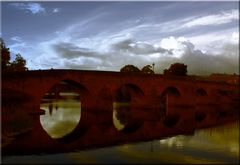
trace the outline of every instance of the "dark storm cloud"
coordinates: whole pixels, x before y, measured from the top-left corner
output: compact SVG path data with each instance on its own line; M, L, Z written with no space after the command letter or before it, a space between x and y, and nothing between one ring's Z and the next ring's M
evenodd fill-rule
M239 53L237 44L231 44L231 47L228 43L224 49L221 53L222 54L215 55L203 53L201 50L195 49L195 46L190 42L185 42L185 41L181 43L186 46L184 50L184 52L181 58L179 58L167 56L164 57L160 60L156 62L156 67L158 68L158 72L160 72L167 68L172 64L178 62L185 63L188 67L188 73L190 74L205 75L213 73L229 73L227 74L238 73L239 75L239 57L238 55Z
M60 57L64 58L69 59L77 58L82 56L87 57L94 57L98 55L98 53L92 50L87 48L83 48L76 45L72 43L68 42L69 43L65 42L62 42L55 44L52 46L53 48L59 56Z
M141 55L145 54L146 55L156 53L163 53L167 52L167 53L171 54L171 51L168 50L160 47L157 48L152 45L152 44L144 42L138 42L134 41L131 39L126 39L121 41L120 41L111 45L111 48L115 51L130 53L136 54L136 55L140 54Z

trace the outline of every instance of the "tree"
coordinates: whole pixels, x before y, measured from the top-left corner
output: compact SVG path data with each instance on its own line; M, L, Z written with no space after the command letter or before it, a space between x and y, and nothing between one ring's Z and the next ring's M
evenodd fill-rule
M6 47L4 42L2 38L0 38L1 55L1 66L3 71L7 70L10 64L10 53L9 48Z
M18 53L16 56L15 60L11 63L11 70L16 71L24 71L28 69L25 67L26 63L26 60L21 56L22 55Z
M140 72L139 68L135 67L137 66L131 65L126 65L122 68L121 68L120 72Z
M26 65L26 60L18 53L16 56L15 60L11 63L10 61L11 55L10 57L10 52L9 48L7 48L5 44L3 39L1 38L0 37L1 55L1 67L3 72L8 71L23 71L27 70Z
M182 63L174 63L173 65L172 63L169 69L165 69L164 71L164 75L173 75L182 76L186 76L187 74L187 65L185 65Z
M148 74L154 74L154 72L151 68L153 67L151 65L148 65L144 66L141 70L141 72Z

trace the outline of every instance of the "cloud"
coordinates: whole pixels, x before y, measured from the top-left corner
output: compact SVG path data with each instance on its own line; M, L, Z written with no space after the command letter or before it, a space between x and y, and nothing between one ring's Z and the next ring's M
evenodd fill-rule
M147 42L139 41L131 35L118 34L101 36L90 38L81 39L70 37L67 39L61 35L61 37L30 46L26 43L16 43L9 48L12 50L22 50L24 56L27 60L27 66L31 69L39 68L44 69L48 69L52 68L59 69L72 69L95 70L118 71L124 66L128 64L133 64L141 69L143 66L155 63L155 73L162 73L164 69L168 69L171 64L178 62L185 63L188 67L188 74L193 74L204 75L214 73L239 73L239 65L238 61L239 57L238 42L238 32L233 32L228 34L229 38L225 38L225 42L223 42L214 47L207 47L208 51L203 51L197 48L195 44L188 37L177 37L171 36L159 39L152 42ZM36 54L32 55L26 54L31 52Z
M239 42L239 32L233 32L231 36L231 38L232 42L238 44Z
M103 13L99 15L91 15L86 19L81 20L77 23L69 25L63 30L59 29L50 40L40 41L40 43L25 43L25 45L12 45L13 48L18 48L27 60L27 66L31 69L48 69L52 68L59 69L78 69L95 70L118 71L124 66L128 64L133 64L141 69L143 66L155 63L155 72L162 73L164 69L168 68L172 63L179 62L185 63L188 67L188 74L209 74L214 72L233 73L239 73L238 54L239 35L238 28L234 28L221 30L217 29L214 32L208 31L206 33L200 30L195 33L189 32L189 28L183 27L184 23L189 23L193 21L193 17L188 17L184 19L179 19L156 23L150 21L141 23L134 24L122 22L122 24L116 27L107 23L102 28L97 26L108 13ZM221 16L226 20L236 20L232 15L236 12L232 10L220 14L216 14L212 20L217 19ZM175 31L180 31L178 35L174 34ZM192 26L199 26L195 22ZM208 16L200 17L201 18L208 18ZM179 37L181 33L183 37Z
M100 68L104 67L104 65L102 65L102 59L100 59L92 57L80 57L76 59L65 60L64 62L64 66L67 68L72 69L76 69L93 70L101 70Z
M158 47L146 42L138 41L134 41L130 39L126 39L124 40L111 45L112 49L115 49L113 50L127 53L131 53L137 55L144 55L156 53L163 53L169 51L163 48L159 47Z
M161 73L165 69L169 67L172 63L179 62L185 63L188 67L188 74L197 74L224 73L238 73L238 49L237 44L229 42L222 45L222 49L218 48L220 53L214 54L205 53L198 49L196 49L196 46L185 37L180 37L176 38L172 36L159 40L159 42L150 43L137 41L130 36L113 35L115 36L110 36L101 42L95 49L86 48L81 46L81 43L77 43L74 39L68 43L59 42L51 47L56 51L58 57L62 59L64 68L98 70L114 70L119 71L122 66L129 64L133 64L140 68L146 65L155 63L156 72ZM236 38L236 33L233 33L232 37ZM91 44L96 45L96 42Z
M189 52L184 54L182 58L182 61L186 64L188 65L188 69L190 74L200 74L219 73L228 73L230 74L235 73L239 73L239 69L238 54L237 56L238 52L235 48L235 50L227 50L221 54L220 54L217 56L216 56L209 54L205 54L200 51L196 52L196 50L192 50ZM234 52L234 55L232 56L227 56L229 55L224 53Z
M60 12L60 9L59 8L55 8L51 11L54 13L56 13Z
M233 9L233 10L221 12L220 14L211 15L205 16L198 18L192 20L184 24L183 26L186 27L200 26L207 25L216 25L228 23L233 21L234 20L238 20L239 18L239 11L235 9Z
M93 50L86 48L80 47L74 44L75 43L67 42L60 42L56 44L55 44L52 46L54 50L55 50L57 54L58 53L60 57L64 58L69 59L77 58L83 56L87 57L96 56L97 52L94 52Z
M199 48L202 52L210 54L219 54L219 51L221 51L223 46L230 43L233 44L238 44L239 42L239 40L238 33L239 35L238 28L232 28L230 29L225 30L221 30L214 32L208 32L206 33L188 37L186 38L195 45L198 50Z
M216 33L208 34L209 42L205 40L207 45L204 52L198 48L198 40L200 36L190 37L177 37L171 36L152 41L140 41L130 34L123 34L120 32L117 34L111 34L103 33L91 38L75 38L68 33L62 33L52 40L47 40L37 44L23 42L19 43L18 42L10 46L11 51L16 51L22 53L23 57L27 59L27 66L31 69L48 69L52 68L59 69L73 69L94 70L119 71L124 66L128 64L133 64L141 69L143 66L155 63L155 72L161 73L171 65L176 62L180 62L186 64L188 67L188 74L193 74L204 75L212 73L239 73L239 45L239 38L238 36L239 32L230 30L231 31L224 31L219 34ZM210 40L215 36L221 36L216 40ZM204 39L207 36L203 36L202 44L204 44Z
M36 3L11 3L9 4L17 8L18 9L23 10L27 12L31 12L32 14L45 13L45 8L40 5L42 4Z
M10 40L18 42L22 42L22 41L21 37L17 36L15 36L10 38L12 39Z
M181 36L193 35L199 34L203 34L207 32L216 32L222 29L223 29L220 25L233 22L233 21L238 22L236 21L240 19L238 15L239 11L235 9L231 9L231 10L222 11L222 12L211 15L197 15L184 17L180 17L177 19L168 20L160 21L154 21L150 20L139 23L138 23L134 20L124 22L125 27L126 26L123 30L119 29L120 32L124 34L130 33L136 37L140 38L141 40L158 39L160 35L161 36L165 36L165 37L170 35ZM205 25L215 25L216 29L205 29L202 27L198 27ZM197 28L199 29L193 29L193 27ZM153 18L155 17L154 15Z
M230 43L223 45L223 47L219 54L216 55L204 53L200 50L195 48L195 44L194 46L190 41L181 41L177 38L172 37L173 41L174 40L180 44L182 49L181 48L182 52L181 56L177 57L176 56L172 58L168 56L164 57L160 60L156 62L157 66L162 66L157 69L161 70L165 68L169 68L170 64L177 62L181 62L187 65L188 67L188 73L191 74L195 74L204 75L212 73L228 73L230 74L235 73L239 73L239 66L238 57L239 51L236 44L235 45Z

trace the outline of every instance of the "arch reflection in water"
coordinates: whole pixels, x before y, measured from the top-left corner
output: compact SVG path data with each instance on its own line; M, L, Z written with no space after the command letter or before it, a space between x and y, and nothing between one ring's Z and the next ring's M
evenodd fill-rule
M113 123L116 128L120 131L125 129L130 119L131 111L131 89L129 85L127 84L126 84L122 86L117 90L115 102L113 102Z
M45 94L41 102L40 107L43 110L45 110L45 115L40 116L40 121L42 125L44 130L53 138L60 138L70 133L75 129L78 124L80 120L81 114L81 108L80 95L78 91L72 86L71 85L64 82L60 82L52 87L49 92Z
M130 116L130 102L114 102L113 105L113 121L114 125L119 131L124 129L126 126L129 120Z

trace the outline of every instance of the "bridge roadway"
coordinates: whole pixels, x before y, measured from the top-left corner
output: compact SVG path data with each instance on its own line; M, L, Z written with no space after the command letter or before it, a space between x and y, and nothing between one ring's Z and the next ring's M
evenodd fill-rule
M146 141L154 139L159 139L168 136L179 134L192 134L196 128L205 127L223 122L228 120L228 116L233 116L239 107L237 103L239 96L239 90L238 85L203 81L198 81L191 77L164 76L159 74L127 73L100 71L58 70L41 70L37 71L30 71L2 74L2 129L3 135L7 142L2 148L2 154L28 154L46 152L63 152L86 149L138 141ZM81 119L74 131L62 138L56 139L51 138L44 130L40 122L40 115L44 115L44 111L40 109L40 104L43 97L53 86L60 82L64 82L76 87L80 94L81 108ZM128 123L124 129L118 132L113 123L113 102L124 100L130 94L131 115L128 119Z

